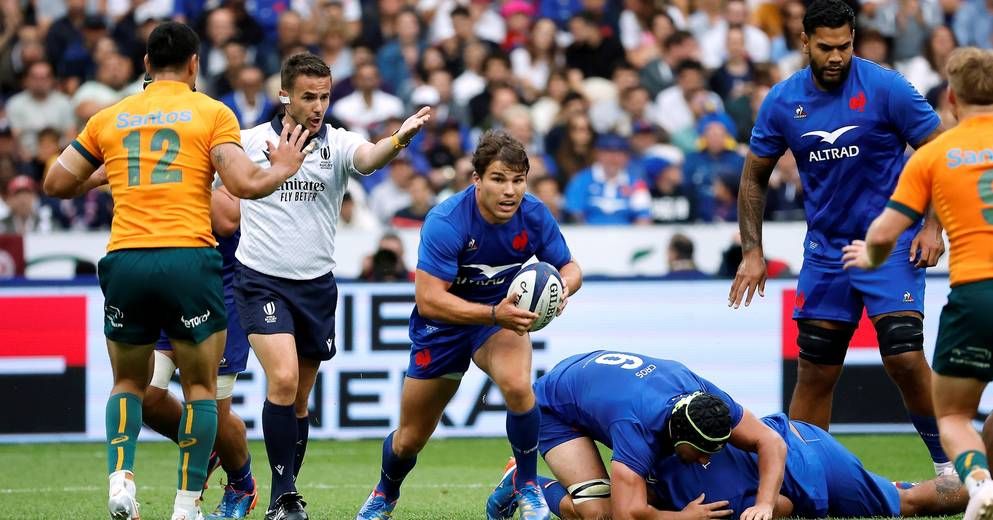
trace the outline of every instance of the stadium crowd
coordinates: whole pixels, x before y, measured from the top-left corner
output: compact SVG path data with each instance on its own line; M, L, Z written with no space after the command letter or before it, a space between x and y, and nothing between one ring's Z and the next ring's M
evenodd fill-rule
M528 185L562 223L638 225L736 220L738 182L755 114L770 86L806 65L800 42L805 4L797 0L257 0L0 0L0 233L30 233L69 229L109 229L113 204L108 190L95 190L75 200L52 200L40 193L42 175L92 114L141 89L146 38L160 21L175 18L193 26L202 37L200 89L231 107L244 129L268 120L278 109L279 68L284 58L309 49L330 64L334 82L329 122L375 139L394 133L405 115L425 104L434 107L430 126L388 167L350 183L341 215L342 226L372 231L419 226L432 206L471 183L470 148L484 130L502 127L527 146L532 166ZM866 0L859 6L856 54L901 71L947 121L944 62L958 44L993 48L993 2L986 0ZM768 220L803 220L803 191L794 159L787 154L772 177L766 215Z

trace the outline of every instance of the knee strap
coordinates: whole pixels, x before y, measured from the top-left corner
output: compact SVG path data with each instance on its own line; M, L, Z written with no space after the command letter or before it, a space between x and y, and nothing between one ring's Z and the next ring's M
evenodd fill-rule
M920 318L913 316L888 316L880 319L874 325L877 332L877 337L881 356L885 357L910 352L923 350L923 323Z
M609 479L594 479L574 484L568 487L568 491L572 499L574 504L580 504L589 501L599 499L610 499L611 484Z
M798 321L797 324L799 332L797 342L800 350L799 357L816 364L829 365L839 365L843 364L849 343L854 333L854 328L836 329L830 329L819 326L806 321Z

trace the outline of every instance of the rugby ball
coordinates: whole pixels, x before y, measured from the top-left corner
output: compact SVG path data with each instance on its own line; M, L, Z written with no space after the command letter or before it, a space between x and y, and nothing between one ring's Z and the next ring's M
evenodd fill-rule
M538 331L545 327L555 318L558 307L563 297L563 285L561 277L557 269L550 264L543 262L538 262L524 266L515 276L508 290L508 295L517 294L516 307L538 314L538 317L531 326L530 331Z

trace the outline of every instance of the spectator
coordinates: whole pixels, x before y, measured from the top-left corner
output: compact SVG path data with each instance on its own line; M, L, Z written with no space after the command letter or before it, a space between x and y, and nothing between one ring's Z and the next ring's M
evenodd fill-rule
M271 119L275 113L277 106L264 94L264 74L260 68L253 66L243 66L238 73L234 91L221 98L222 102L231 109L238 120L242 129L251 128Z
M653 120L667 131L672 136L688 131L692 132L696 119L691 103L696 102L698 96L702 97L704 102L709 104L710 111L718 111L723 110L723 104L721 98L715 93L706 90L704 66L699 62L692 60L684 60L678 64L676 69L677 81L675 85L660 92L655 101Z
M595 16L589 12L584 12L572 17L569 22L570 31L573 37L573 42L566 50L566 66L571 69L577 69L581 71L584 77L595 77L610 78L616 65L625 59L624 49L616 38L602 34Z
M512 65L512 70L516 80L521 86L526 98L533 100L538 98L547 87L549 75L554 68L559 65L558 61L560 57L556 41L556 27L553 21L547 18L538 18L531 29L526 42L510 51L509 57Z
M536 160L542 160L543 153L542 148L543 144L534 131L529 111L525 105L520 104L516 104L502 111L502 126L508 133L523 145L532 163Z
M290 56L289 50L303 45L302 37L304 22L300 14L293 10L286 10L279 14L277 19L275 35L271 44L261 46L257 54L256 65L261 67L268 74L278 74L283 59ZM333 31L344 31L344 26L339 24L329 23L325 26L325 35ZM340 73L336 68L331 68L337 79ZM326 60L330 65L335 62ZM344 45L344 37L341 44Z
M589 116L584 113L578 113L567 121L564 135L559 146L554 152L555 163L558 169L557 176L561 185L567 185L578 172L590 167L593 163L594 155L594 134Z
M699 60L700 56L699 44L690 32L683 31L676 31L661 43L662 50L660 54L649 62L639 72L641 85L648 89L653 99L662 91L674 85L676 80L676 71L677 65L685 60Z
M76 130L72 108L69 98L55 89L52 67L46 62L35 62L28 68L24 81L24 90L10 98L7 104L7 115L14 133L26 157L33 157L37 152L37 135L43 128L52 127L59 131L66 141L75 137Z
M420 21L416 12L411 8L404 8L396 15L396 34L383 45L377 53L377 63L383 82L391 88L393 94L405 99L409 99L410 93L414 87L414 76L413 71L425 47L420 28Z
M491 112L491 103L494 91L511 86L513 79L509 58L504 53L496 53L485 58L483 65L483 78L485 82L485 87L483 91L471 99L468 104L469 112L469 122L472 127L480 127L489 117L499 117L500 113Z
M239 33L236 24L234 11L226 7L220 7L209 12L206 16L206 38L202 41L199 55L200 63L200 75L206 78L211 84L227 70L227 62L223 48L224 44L235 39Z
M724 18L718 20L716 24L703 35L697 33L696 35L700 42L702 53L702 62L707 69L716 69L724 62L727 56L726 47L728 27L741 27L744 32L745 46L748 50L750 59L757 63L766 63L770 61L771 51L771 46L769 38L762 30L748 23L749 19L748 7L744 0L728 0L726 5Z
M993 0L965 0L954 16L953 27L956 39L961 46L973 46L985 49L993 49Z
M939 26L934 28L925 42L922 54L905 61L896 63L896 67L920 93L927 94L931 89L943 83L945 64L949 55L957 46L953 32L947 26Z
M681 167L677 164L666 164L655 177L650 191L651 201L651 214L653 223L662 224L688 223L695 221L697 217L697 207L696 196L690 184L684 182Z
M722 173L714 179L712 188L713 198L712 220L715 222L737 222L737 197L738 197L740 173L731 174L729 173Z
M128 95L136 91L132 82L134 76L131 61L123 55L114 52L104 57L98 66L96 78L82 84L76 91L71 100L71 105L76 117L77 124L81 128L91 116L100 110L116 103Z
M805 5L799 0L789 0L781 5L781 16L782 20L781 33L771 40L771 58L773 62L778 62L791 53L798 52L802 48L801 35L803 31L802 21L806 10Z
M748 55L748 51L745 46L744 31L739 27L730 27L727 31L727 59L712 75L710 81L710 89L721 97L725 103L749 94L751 90L754 73L754 66Z
M561 109L566 97L570 92L565 72L552 70L549 75L548 81L544 93L530 108L532 123L538 135L547 135L557 124L561 126L562 122L559 118L563 115ZM546 145L545 150L549 149Z
M434 127L435 138L432 145L427 154L429 164L434 168L440 168L446 166L453 166L456 160L464 155L461 129L457 121L449 119Z
M376 252L363 258L363 267L360 278L369 281L413 281L413 273L408 270L404 261L404 245L397 233L389 232L381 236Z
M736 144L732 136L736 134L734 124L726 114L712 114L700 120L698 132L701 136L700 151L688 154L684 166L684 176L690 181L697 196L701 221L710 222L718 218L730 218L725 207L718 211L714 188L720 177L739 177L744 165L744 159L735 149ZM727 187L727 182L721 181L722 186ZM736 182L734 191L736 195L737 186ZM726 196L726 192L720 194Z
M364 201L358 201L354 195L352 189L353 184L350 180L349 185L349 190L345 192L343 196L339 219L339 229L352 229L367 232L378 232L380 228L379 222L369 209L365 206Z
M331 67L334 83L339 83L353 75L355 65L353 60L352 49L348 46L347 27L344 22L337 20L330 20L324 27L320 40L319 56Z
M893 45L892 61L897 62L904 61L919 55L933 29L942 23L942 14L940 6L937 0L896 0L885 5L884 10L893 23L879 29L883 34L892 37Z
M468 117L464 108L456 103L453 94L453 82L451 74L443 68L429 72L426 83L414 89L411 95L411 104L415 106L432 106L432 121L438 121L453 120L461 124L466 122Z
M694 259L694 245L691 239L687 236L681 233L676 233L671 238L667 250L667 256L668 272L661 278L665 280L676 280L680 281L709 279L711 277L697 268Z
M547 176L543 176L532 179L530 190L548 209L557 222L562 223L566 223L570 220L562 208L562 195L558 183L554 178Z
M628 143L624 138L615 134L606 134L599 137L596 142L596 161L593 166L579 173L570 181L566 190L566 200L565 209L576 222L594 225L625 224L650 224L650 196L643 180L634 176L628 169Z
M248 48L243 44L236 40L232 39L222 44L221 49L224 58L225 66L224 70L221 74L214 77L210 83L210 95L215 98L222 99L229 94L233 92L236 87L238 81L238 77L242 69L248 66L251 62Z
M435 203L435 195L431 188L427 178L417 175L411 179L408 189L410 201L410 205L399 210L394 214L391 223L394 228L416 228L422 225L428 213Z
M616 65L610 83L603 84L602 93L596 93L597 83L605 83L598 78L584 80L587 95L595 100L590 109L590 115L594 125L594 130L599 133L617 133L625 137L630 133L631 123L626 116L623 106L626 100L620 94L640 85L638 73L629 63L623 62Z
M50 127L41 130L38 135L37 153L32 159L29 164L29 175L37 182L42 182L44 175L49 169L51 165L58 157L62 150L60 143L61 137L58 131Z
M88 17L86 11L86 0L67 0L65 14L52 23L46 34L44 43L47 61L55 67L60 76L70 72L75 73L80 60L89 61L89 56L83 38L84 23L90 22L95 24L97 16Z
M457 104L467 106L471 100L485 90L487 82L482 75L484 63L489 55L488 47L483 42L475 41L467 44L461 56L461 72L453 82L453 96Z
M400 99L380 89L380 77L376 65L368 63L359 66L352 78L356 89L353 93L339 100L331 109L332 115L345 123L349 130L368 136L372 126L381 123L390 117L403 117L403 104Z
M411 163L410 157L405 153L400 153L388 166L388 177L373 188L370 193L369 206L381 223L388 224L397 211L410 205L411 199L409 188L416 174Z
M893 68L889 60L889 41L880 32L873 30L865 30L858 32L859 36L856 43L855 54L860 57L888 68Z
M10 180L6 186L6 192L4 201L9 211L8 215L0 220L0 234L26 234L39 231L41 227L41 220L39 214L39 196L37 182L28 176L20 175Z
M506 22L506 34L501 44L501 51L508 53L517 48L522 47L528 43L529 39L529 33L531 29L531 20L534 14L534 8L530 3L525 0L510 0L503 3L500 9L500 13Z

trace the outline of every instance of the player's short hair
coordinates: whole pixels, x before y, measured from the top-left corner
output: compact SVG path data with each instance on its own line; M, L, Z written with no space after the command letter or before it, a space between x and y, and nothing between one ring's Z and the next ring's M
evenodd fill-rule
M330 67L319 57L309 52L307 53L299 53L288 58L282 67L281 74L281 88L288 91L292 88L297 77L301 76L316 77L322 78L326 77L330 78L331 74Z
M848 4L841 0L815 0L807 9L803 19L803 23L804 31L808 36L813 34L817 28L823 27L831 29L839 28L848 25L851 30L855 30L855 14L852 8Z
M496 161L500 161L510 169L516 172L528 173L530 166L528 157L524 147L518 140L502 130L489 130L481 136L472 158L472 164L477 175L482 177L489 165Z
M950 87L955 94L956 98L969 105L993 105L993 52L973 47L964 47L953 50L947 61L946 70Z
M191 57L199 52L200 42L199 38L189 26L178 22L168 21L162 23L155 27L148 38L147 51L149 65L152 70L176 69L184 67Z
M700 451L706 453L715 453L721 450L730 436L732 427L729 408L726 403L715 395L702 392L695 392L681 397L674 407L668 423L669 434L674 447L683 444L688 444Z

